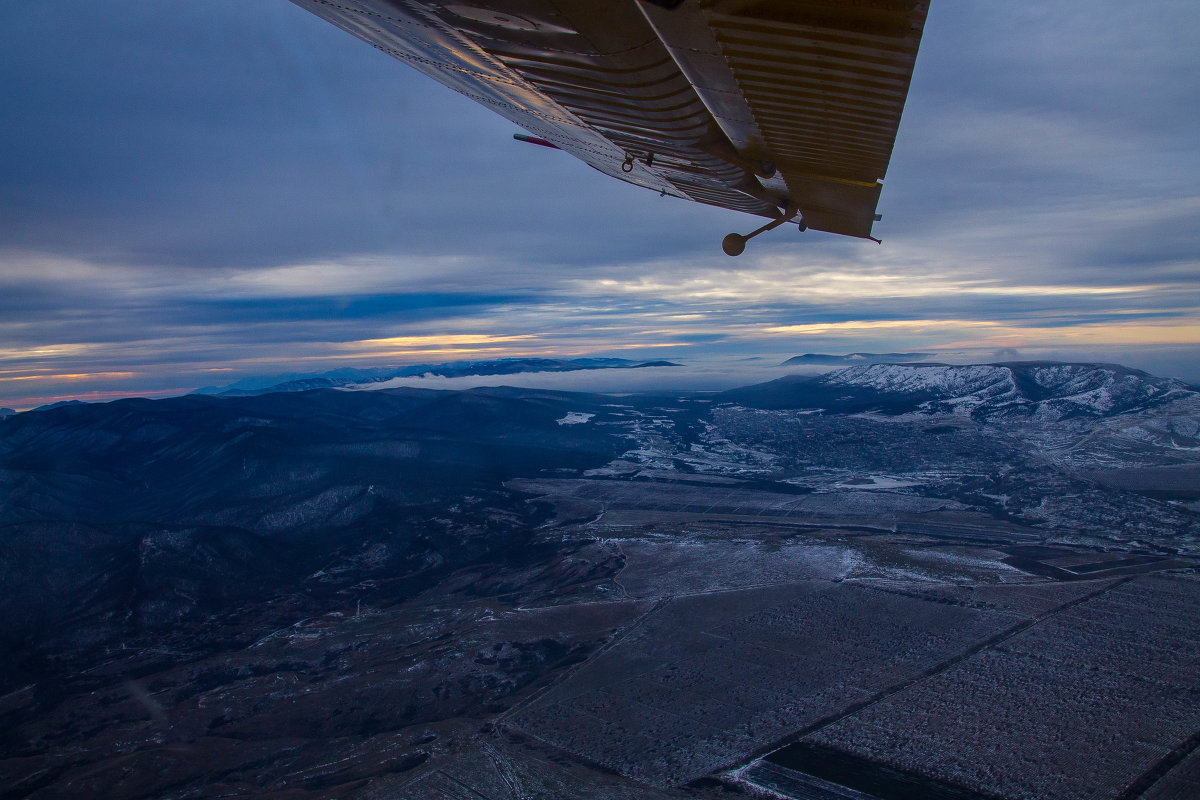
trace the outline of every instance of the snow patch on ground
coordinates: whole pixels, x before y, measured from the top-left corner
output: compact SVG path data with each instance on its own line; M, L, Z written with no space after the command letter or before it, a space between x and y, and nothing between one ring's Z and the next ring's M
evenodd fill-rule
M556 421L558 425L570 425L587 423L596 415L592 413L580 412L568 412L566 416Z
M839 489L858 490L887 489L903 488L923 485L925 481L907 479L884 475L872 475L866 478L859 478L834 484L833 488Z

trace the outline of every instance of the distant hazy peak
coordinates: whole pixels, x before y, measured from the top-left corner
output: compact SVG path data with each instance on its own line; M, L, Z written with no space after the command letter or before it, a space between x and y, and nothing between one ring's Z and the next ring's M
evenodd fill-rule
M68 406L87 405L84 401L76 400L65 400L43 405L32 409L34 411L44 411Z
M782 366L793 365L833 365L886 364L919 361L929 358L932 354L920 352L910 353L853 353L842 355L811 353L795 356L783 362Z

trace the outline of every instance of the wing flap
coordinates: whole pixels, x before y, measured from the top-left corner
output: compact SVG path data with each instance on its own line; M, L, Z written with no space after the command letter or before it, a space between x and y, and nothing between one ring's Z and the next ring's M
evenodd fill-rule
M810 227L858 237L870 237L882 181L889 164L929 5L917 0L865 0L853 3L818 0L811 2L715 2L708 12L710 24L780 173Z

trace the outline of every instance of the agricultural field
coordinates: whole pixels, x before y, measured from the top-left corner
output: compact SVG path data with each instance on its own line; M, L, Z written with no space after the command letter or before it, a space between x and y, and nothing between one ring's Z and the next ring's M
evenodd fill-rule
M1200 656L1200 596L1193 578L1144 576L1100 585L1082 598L1036 616L1033 623L995 641L952 666L825 725L766 758L772 764L821 775L829 763L850 756L858 761L978 793L1013 798L1066 798L1114 796L1111 788L1134 785L1140 777L1166 770L1179 760L1174 751L1200 728L1200 702L1195 689L1195 669Z

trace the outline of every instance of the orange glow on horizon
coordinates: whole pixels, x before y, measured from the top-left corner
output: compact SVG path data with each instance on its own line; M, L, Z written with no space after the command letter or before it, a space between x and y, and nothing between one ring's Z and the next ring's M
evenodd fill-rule
M0 377L0 382L33 381L75 381L93 379L99 380L135 377L141 373L129 371L118 372L64 373L53 374L49 373L17 375L5 377Z

